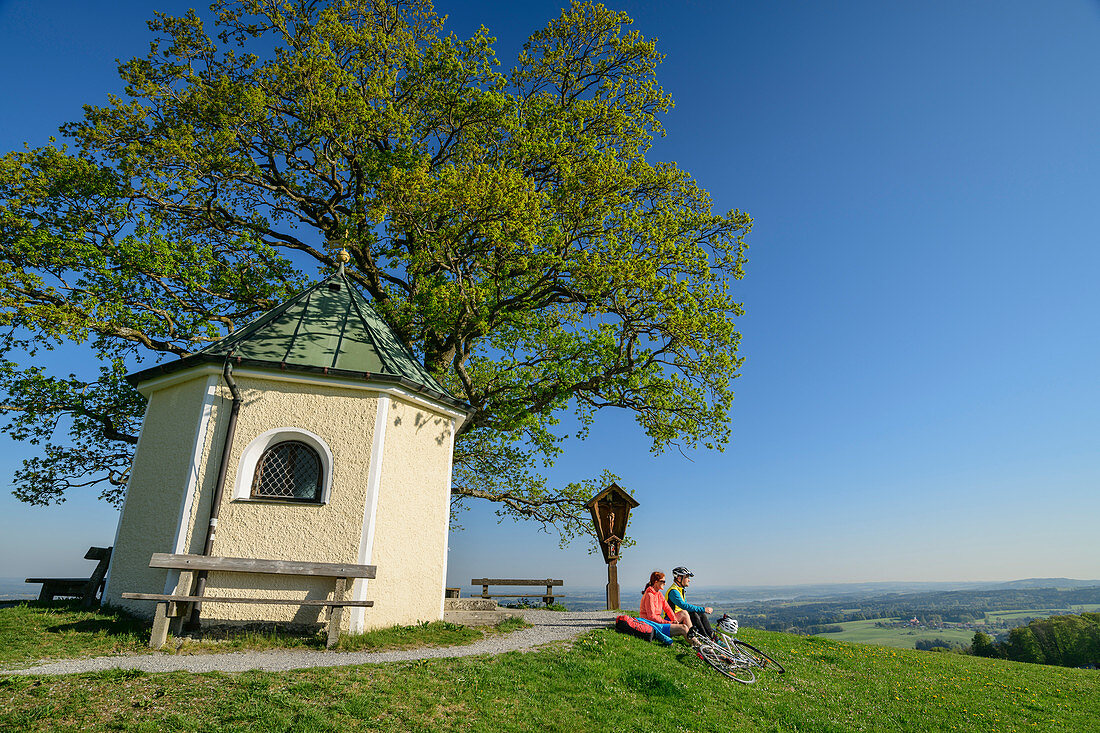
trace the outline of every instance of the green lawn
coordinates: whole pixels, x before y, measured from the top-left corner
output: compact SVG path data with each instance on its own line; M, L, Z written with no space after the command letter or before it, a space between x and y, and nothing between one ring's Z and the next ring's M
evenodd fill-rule
M203 654L278 648L325 649L325 639L321 634L301 635L270 630L265 632L233 630L206 633L202 639L172 638L163 650L155 653L147 647L151 624L119 612L83 609L75 602L49 604L25 603L0 609L0 668L24 667L45 660L111 655L150 654ZM472 643L489 634L506 633L529 625L519 619L508 619L497 627L468 627L442 622L407 627L397 626L356 635L342 634L337 649L341 651L380 651L432 646L452 646Z
M774 653L789 669L785 676L763 673L759 684L743 687L710 671L680 642L668 649L607 630L589 633L571 644L559 644L537 652L278 673L148 674L122 671L61 677L0 677L0 731L302 731L306 732L383 730L400 731L743 731L1092 731L1100 710L1100 674L1093 671L1046 667L942 653L909 651L749 630L741 635Z
M82 609L77 602L43 604L28 602L0 609L0 669L42 660L118 654L136 653L146 649L149 637L149 624L124 615L103 611Z

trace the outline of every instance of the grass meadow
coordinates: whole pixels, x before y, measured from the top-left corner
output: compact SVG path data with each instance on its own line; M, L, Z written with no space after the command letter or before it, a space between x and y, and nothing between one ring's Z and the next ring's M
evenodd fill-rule
M26 603L0 609L0 668L12 669L50 660L153 653L148 647L150 624L119 612L83 609L73 602L48 604ZM496 627L469 627L443 622L410 626L397 626L354 635L342 634L336 651L382 651L439 646L454 646L470 644L491 634L505 633L528 626L522 619L511 618ZM160 654L204 654L284 648L323 650L326 639L323 634L291 634L275 629L259 630L228 630L207 632L202 639L172 638Z
M741 636L775 654L788 668L786 675L763 672L757 685L741 686L708 669L682 641L667 648L603 629L532 652L282 672L149 674L124 670L69 676L0 676L0 731L269 731L315 733L350 731L764 731L1093 731L1100 716L1100 672L859 644L748 629Z

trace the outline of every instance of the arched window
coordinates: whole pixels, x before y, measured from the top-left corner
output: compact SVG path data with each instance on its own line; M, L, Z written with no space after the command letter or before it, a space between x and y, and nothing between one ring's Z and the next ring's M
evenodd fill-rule
M233 501L286 502L305 504L324 504L328 502L332 484L333 462L332 452L322 437L299 427L279 427L264 432L252 440L243 451L238 465L233 492Z
M251 498L275 499L316 502L320 500L322 474L320 458L313 448L300 441L286 441L274 445L265 450L258 463L253 479L251 490Z
M311 502L320 502L321 498L323 477L321 460L315 449L301 441L284 441L270 446L262 454L255 470L251 488L251 498Z

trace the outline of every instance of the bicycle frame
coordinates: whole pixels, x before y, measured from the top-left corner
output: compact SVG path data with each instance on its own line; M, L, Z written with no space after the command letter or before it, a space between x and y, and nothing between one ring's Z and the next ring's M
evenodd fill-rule
M702 660L728 677L742 684L753 684L756 680L755 669L757 665L754 660L744 654L723 634L724 639L720 642L704 637L698 637L695 646L695 653ZM719 661L714 660L715 652ZM713 658L707 660L708 655ZM728 667L723 670L722 666Z
M726 651L739 657L743 656L731 642L733 641L733 637L723 632L719 631L718 634L721 640L714 642L718 645L724 647Z

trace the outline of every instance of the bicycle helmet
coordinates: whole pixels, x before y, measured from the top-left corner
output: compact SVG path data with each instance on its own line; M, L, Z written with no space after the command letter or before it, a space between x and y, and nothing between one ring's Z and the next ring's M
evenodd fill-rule
M695 575L686 568L682 566L677 566L679 567L674 568L672 572L673 576L676 577L683 576L692 577Z
M725 615L717 622L717 628L724 632L732 635L736 635L738 631L738 620L731 618L727 615Z

